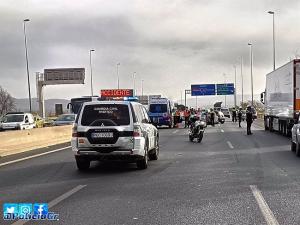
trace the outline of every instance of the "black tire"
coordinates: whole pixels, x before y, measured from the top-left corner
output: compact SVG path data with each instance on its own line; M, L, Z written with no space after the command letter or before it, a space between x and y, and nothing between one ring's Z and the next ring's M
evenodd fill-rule
M89 160L78 157L75 157L78 170L83 171L85 171L89 169L90 167L90 162Z
M298 142L296 144L296 150L295 150L296 152L296 156L299 157L300 157L300 146Z
M202 141L203 137L203 132L200 132L200 133L197 139L198 143L200 143Z
M291 151L294 152L296 151L296 145L292 140L291 142Z
M154 150L153 150L151 154L149 154L149 160L158 160L159 154L159 139L157 136L156 141L156 146Z
M191 136L189 136L190 143L191 142L193 142L194 138Z
M224 124L225 121L221 121L221 124Z
M145 149L145 154L143 158L143 159L140 160L136 162L137 168L141 170L147 169L148 165L148 142L146 142Z

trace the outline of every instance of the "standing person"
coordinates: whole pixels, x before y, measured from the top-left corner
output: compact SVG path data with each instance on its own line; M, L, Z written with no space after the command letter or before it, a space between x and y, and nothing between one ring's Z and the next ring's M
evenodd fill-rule
M188 108L187 106L184 112L185 122L185 127L186 129L189 125L190 111L189 112Z
M248 106L247 109L246 114L247 130L247 135L251 135L252 134L251 130L251 126L253 121L253 117L252 113L251 106Z
M241 128L242 114L242 108L239 108L238 115L239 128L240 126Z
M236 110L237 109L233 108L232 115L232 122L237 122L237 115Z
M215 113L213 109L211 109L210 114L210 121L212 126L214 126L215 122L214 124L215 120Z

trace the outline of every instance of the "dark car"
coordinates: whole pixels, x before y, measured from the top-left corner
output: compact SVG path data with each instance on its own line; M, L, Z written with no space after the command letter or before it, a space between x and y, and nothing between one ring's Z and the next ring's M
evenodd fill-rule
M55 120L53 124L56 126L68 125L72 125L74 123L76 116L75 114L63 114L61 115Z

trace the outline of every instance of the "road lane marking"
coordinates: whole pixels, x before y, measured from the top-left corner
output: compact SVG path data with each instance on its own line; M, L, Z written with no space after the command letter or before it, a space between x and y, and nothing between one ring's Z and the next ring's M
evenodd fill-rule
M227 141L227 143L229 147L229 148L233 149L234 148L231 142L229 141Z
M176 130L172 132L174 134L178 132L178 130Z
M48 209L49 209L66 199L70 197L72 195L79 191L83 188L87 186L88 185L79 185L65 193L58 197L48 203ZM33 220L19 220L15 222L11 225L23 225L28 222Z
M65 147L57 149L50 151L49 151L42 153L30 156L29 156L22 158L6 162L0 164L0 167L11 164L23 161L25 160L34 158L45 155L57 152L70 148L72 146L67 146L69 147Z
M221 132L224 133L224 131L225 130L221 129Z
M250 188L259 206L260 210L262 213L268 225L279 225L279 224L270 208L269 207L263 196L261 192L257 187L256 185L250 185Z

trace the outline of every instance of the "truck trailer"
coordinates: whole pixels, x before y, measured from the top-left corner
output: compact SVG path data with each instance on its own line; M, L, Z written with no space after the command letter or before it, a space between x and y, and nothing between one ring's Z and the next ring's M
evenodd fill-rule
M261 95L261 101L265 106L264 120L264 124L265 130L276 131L283 135L287 136L291 136L291 130L295 122L298 118L300 109L300 89L299 91L300 84L300 60L295 59L291 61L266 75L266 86L265 91Z

